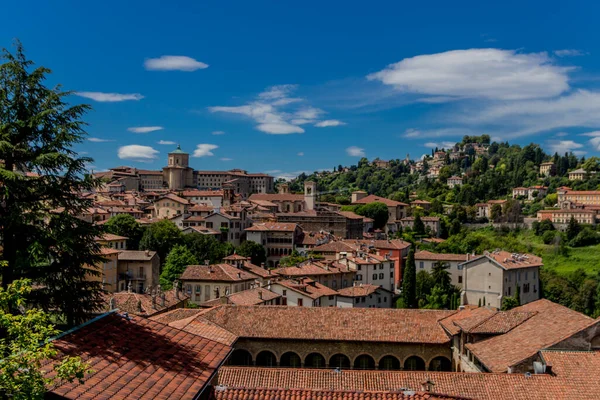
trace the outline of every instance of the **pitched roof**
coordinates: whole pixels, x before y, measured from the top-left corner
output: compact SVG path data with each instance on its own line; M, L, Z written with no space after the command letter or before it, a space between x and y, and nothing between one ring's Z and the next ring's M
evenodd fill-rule
M197 315L197 314L203 310L198 309L186 308L179 308L160 314L150 317L150 319L160 323L166 324L193 316Z
M503 268L506 269L516 269L542 266L543 264L542 258L529 254L517 254L501 250L491 252L487 252L483 255L479 257L476 257L466 262L466 264L480 259L484 257L492 260Z
M422 383L426 381L433 383L433 391L463 398L486 400L550 400L564 397L564 383L551 375L535 375L528 377L521 374L473 373L437 372L433 371L344 370L340 373L330 369L270 368L224 366L219 370L218 383L224 387L241 388L281 388L332 391L360 391L368 392L377 391L394 392L402 388L415 391L422 391Z
M342 241L332 241L315 247L310 251L317 252L332 252L336 253L341 252L347 252L355 250L356 246L348 242Z
M462 399L459 397L443 395L427 392L418 392L405 390L385 391L372 391L326 390L313 389L261 388L250 388L242 387L238 388L223 386L213 387L209 400L227 400L250 399L273 400L302 400L307 399L348 400L443 400Z
M175 290L163 291L161 295L156 296L154 303L150 294L142 293L124 292L108 293L103 296L104 300L104 310L111 311L110 306L111 298L113 302L113 308L133 315L137 315L147 317L154 315L186 301L190 297L181 292L178 295ZM164 303L162 296L164 294Z
M265 288L256 287L258 288L254 288L241 291L226 296L227 304L239 305L243 305L247 306L252 305L258 305L271 300L281 297L282 296L269 290Z
M147 261L152 260L156 255L157 257L157 252L148 250L139 250L141 251L133 250L121 250L117 260L122 261Z
M294 223L270 222L265 222L261 223L255 224L250 227L244 230L252 232L255 231L274 231L287 232L291 232L295 231L298 225Z
M182 197L223 197L223 190L187 190L182 192Z
M352 204L367 204L375 202L380 202L385 204L389 207L406 206L408 206L408 204L381 197L373 195L368 195L357 201Z
M241 256L236 253L233 254L223 258L224 261L236 261L234 260L244 261L249 260L249 258L242 256Z
M362 297L373 294L378 290L387 290L380 287L380 286L369 284L360 284L360 285L343 288L338 290L338 295L346 297Z
M280 280L273 283L274 286L278 284L312 299L315 300L321 297L326 296L333 296L337 294L337 291L332 289L313 280L309 278L304 277L304 278L285 280Z
M338 214L342 215L349 219L358 219L363 220L364 218L364 217L355 213L351 211L338 211Z
M217 281L234 282L252 280L258 278L256 275L228 264L223 263L219 264L215 264L207 266L205 265L188 265L180 278L182 280Z
M273 270L276 274L283 276L288 276L292 277L303 276L330 275L339 272L330 270L320 263L307 262L305 263L301 263L295 266L278 268Z
M475 343L465 345L491 372L506 372L508 368L534 355L540 350L548 347L574 334L596 322L595 320L575 311L545 299L543 299L512 309L518 312L535 312L536 314L530 317L507 333L489 338Z
M272 270L263 268L259 266L253 264L249 262L244 262L244 264L240 267L254 274L263 278L273 278L277 276L278 274Z
M197 314L184 319L170 322L168 326L175 328L224 344L231 347L238 337L234 334L223 328L201 317L207 310L200 310Z
M414 254L415 260L423 260L446 261L456 261L463 262L467 260L468 256L465 254L451 254L433 253L429 251L420 251Z
M134 397L138 399L193 399L208 385L213 375L232 349L229 346L140 317L127 319L116 313L108 313L54 340L53 344L59 352L58 356L44 364L47 377L55 376L54 365L65 356L80 356L82 360L90 365L92 372L86 376L83 385L76 380L71 383L64 381L49 389L53 395L68 399L91 399L106 398L121 399Z
M459 311L440 321L440 324L452 335L457 335L461 330L467 330L474 326L476 326L490 317L495 314L496 310L486 307L471 308L473 307Z
M251 195L248 199L251 202L258 200L262 200L270 202L280 202L291 201L293 202L298 201L304 201L304 194L292 194L286 193L288 194L258 194L256 193Z
M241 337L311 340L354 341L368 342L372 341L402 343L447 343L450 339L443 329L437 322L455 311L396 309L308 307L262 306L231 306L223 305L207 311L202 317L215 323ZM258 325L255 321L262 321Z

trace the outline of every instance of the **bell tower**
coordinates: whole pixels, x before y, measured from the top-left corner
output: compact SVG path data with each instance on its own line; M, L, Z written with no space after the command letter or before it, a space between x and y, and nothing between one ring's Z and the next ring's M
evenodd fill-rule
M315 182L309 181L305 181L304 186L304 199L306 207L306 210L314 210L316 205L317 185Z

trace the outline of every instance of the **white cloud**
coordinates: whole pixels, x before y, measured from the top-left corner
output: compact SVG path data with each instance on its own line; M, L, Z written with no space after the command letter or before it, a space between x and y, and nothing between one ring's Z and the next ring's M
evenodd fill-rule
M483 125L495 125L500 129L506 130L505 138L511 138L546 131L571 127L600 127L600 92L594 92L586 90L577 90L567 95L553 99L543 100L533 100L495 103L484 107L475 114L459 116L458 120L468 124Z
M87 140L91 142L98 143L108 142L112 142L115 140L109 139L105 139L93 137L89 137Z
M161 126L147 126L143 127L131 127L127 129L129 131L135 133L147 133L165 129Z
M145 162L149 162L157 158L159 151L156 150L149 146L137 145L127 145L119 148L118 151L118 157L121 159L125 159L138 161Z
M234 159L230 158L224 157L219 159L221 160L219 161L231 161Z
M351 156L356 157L365 157L365 152L363 148L360 148L356 146L351 146L346 149L346 153Z
M159 142L156 142L160 145L174 145L177 143L173 141L160 140Z
M454 147L455 143L456 142L445 141L441 141L443 142L428 142L424 144L425 147L443 149L441 148L448 149Z
M298 152L297 155L300 156L304 156L304 152Z
M555 49L554 54L559 57L566 57L581 56L587 54L577 49L562 49L560 50L556 50Z
M555 153L562 154L570 152L579 155L585 154L585 151L577 150L583 148L584 145L571 140L549 140L546 146L551 154Z
M325 121L321 121L315 124L315 127L332 127L345 125L347 124L343 122L338 120L323 120Z
M581 136L597 137L600 136L600 131L591 131L593 132L589 132L581 134ZM558 134L557 135L558 137Z
M76 92L75 94L79 96L91 99L95 101L102 102L119 102L133 100L138 101L145 97L138 93L130 94L109 93L97 92Z
M214 131L210 134L215 135L223 135L226 133L223 131Z
M563 137L568 136L568 133L566 132L559 132L554 135L556 137Z
M196 60L190 57L184 56L172 56L167 55L157 58L153 58L147 59L144 63L144 65L147 70L170 71L176 70L190 72L200 69L208 68L208 64Z
M512 50L489 49L478 49L456 50L436 54L415 56L390 65L383 70L366 76L370 80L377 80L386 85L390 85L402 92L440 96L480 98L503 100L546 98L557 96L569 89L567 72L571 69L554 65L546 53L536 53L522 54Z
M197 157L214 156L214 153L212 153L212 150L216 150L219 146L212 144L198 144L193 154L193 157Z
M276 174L281 172L281 170L269 170L264 172L267 174Z
M257 99L240 106L217 106L209 107L208 110L213 113L226 113L243 115L253 120L256 124L256 129L269 134L285 134L304 133L303 125L316 123L321 116L326 111L305 104L301 105L296 103L302 102L302 99L290 97L292 93L297 87L297 85L288 84L284 85L273 86L258 94Z

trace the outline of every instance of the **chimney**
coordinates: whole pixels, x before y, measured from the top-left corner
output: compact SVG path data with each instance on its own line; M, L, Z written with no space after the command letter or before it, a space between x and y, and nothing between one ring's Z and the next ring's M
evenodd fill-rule
M149 250L145 250L145 256L148 257L149 257L150 253L150 251Z
M427 392L431 392L434 385L434 383L429 379L427 379L427 380L421 383L423 391Z
M152 296L152 308L155 309L156 309L156 296L154 293Z
M164 292L162 293L161 294L161 306L164 307L165 307L165 299L166 301L165 297L166 297Z
M109 310L111 310L115 309L115 301L114 297L111 297L109 301Z
M239 271L237 274L238 279L241 279L241 274Z
M141 300L138 300L137 303L137 310L140 314L141 313L143 312L142 307Z
M264 269L265 269L265 264L263 261L260 265L261 268Z
M259 299L261 300L263 299L263 295L262 291L259 290L258 295Z

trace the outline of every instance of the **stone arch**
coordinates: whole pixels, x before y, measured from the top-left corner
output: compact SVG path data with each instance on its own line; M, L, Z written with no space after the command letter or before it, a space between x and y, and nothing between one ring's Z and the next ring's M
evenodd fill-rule
M301 366L302 361L300 357L297 353L293 352L290 351L285 353L281 356L279 365L282 367L300 368Z
M277 359L274 353L270 351L266 350L264 350L257 354L256 359L256 366L271 367L276 367L277 365Z
M415 355L408 357L404 362L404 369L407 370L419 371L423 371L426 369L425 366L425 362L421 357Z
M600 335L598 335L593 338L592 338L590 343L592 351L593 350L600 350Z
M329 367L332 368L350 369L351 366L349 357L343 354L338 353L338 354L333 355L329 360Z
M361 354L355 358L353 366L354 369L375 369L375 361L373 357L367 354Z
M325 368L326 366L325 361L326 363L324 356L319 353L311 353L306 356L305 361L305 367L308 368Z
M438 357L434 357L429 363L429 367L428 370L433 371L451 371L452 367L452 365L451 360L444 356L436 356Z
M235 349L232 353L227 362L228 365L241 366L252 366L252 357L251 353L246 350L242 349Z
M401 368L401 364L400 360L396 357L392 355L386 355L379 360L379 363L378 368L381 370L400 370Z

